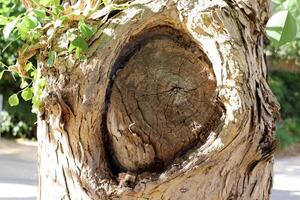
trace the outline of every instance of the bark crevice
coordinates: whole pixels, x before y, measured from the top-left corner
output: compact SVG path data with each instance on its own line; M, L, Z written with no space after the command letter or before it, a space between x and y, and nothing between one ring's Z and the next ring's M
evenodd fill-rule
M46 92L49 98L45 100L45 112L39 120L39 137L40 169L40 194L51 199L60 199L65 197L67 187L71 199L206 199L257 199L268 200L270 193L274 144L274 125L278 112L278 106L266 82L266 68L263 55L262 32L266 18L267 2L262 0L252 1L233 0L173 1L156 0L158 1L135 1L126 9L113 16L104 24L94 25L100 28L92 40L88 59L84 62L74 62L71 57L64 58L58 57L57 65L50 69L44 66L43 73L47 80ZM65 171L65 180L62 173L61 166Z

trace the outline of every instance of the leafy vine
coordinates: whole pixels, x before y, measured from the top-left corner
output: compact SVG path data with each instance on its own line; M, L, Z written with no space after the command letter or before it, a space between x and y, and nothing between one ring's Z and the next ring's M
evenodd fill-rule
M8 101L11 106L15 106L19 104L19 93L25 101L32 100L33 108L36 111L42 106L42 94L46 84L45 78L41 76L38 65L36 64L37 56L42 52L46 58L48 67L53 66L59 56L63 56L74 55L77 60L81 61L85 59L89 48L89 42L95 32L92 24L96 22L98 24L105 23L108 19L111 12L127 8L128 4L117 4L110 0L79 0L72 4L65 0L62 4L60 0L21 0L26 8L26 12L21 14L11 22L7 23L3 30L3 37L8 40L13 33L18 35L17 40L23 44L18 51L18 56L16 64L11 66L7 66L1 63L4 67L0 74L0 80L5 72L10 72L21 79L20 91L10 97ZM271 42L271 49L277 52L280 47L295 41L299 37L300 27L299 29L300 11L300 5L299 0L272 0L274 5L274 14L267 23L266 33ZM61 45L61 48L54 48L52 43L55 37L65 33L66 37L65 43Z
M14 33L18 35L17 40L22 40L22 44L18 51L18 56L16 64L11 66L7 66L1 63L5 67L0 73L0 80L5 72L9 72L21 79L20 91L10 96L8 101L11 106L15 106L19 104L19 94L26 101L32 100L33 110L35 112L42 106L42 94L46 84L45 78L41 76L36 62L36 57L41 52L46 56L47 60L46 64L50 67L54 65L58 56L65 56L69 54L74 54L76 59L80 61L84 60L89 49L89 41L96 32L91 25L94 21L105 23L112 11L121 10L127 8L128 4L117 4L109 0L78 0L75 4L65 3L62 6L59 0L22 0L27 10L27 11L5 25L3 31L3 35L6 40ZM61 49L54 49L52 45L53 39L62 33L66 34L67 40Z

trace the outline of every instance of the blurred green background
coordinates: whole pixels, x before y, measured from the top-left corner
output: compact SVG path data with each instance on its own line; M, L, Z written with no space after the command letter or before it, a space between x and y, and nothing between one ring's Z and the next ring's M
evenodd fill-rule
M300 68L300 40L286 44L276 51L272 46L266 46L266 52L269 62L269 76L268 81L273 91L281 105L281 114L282 120L277 126L276 136L278 139L280 149L286 149L292 145L300 142ZM14 76L6 72L0 83L0 92L3 96L3 109L0 113L0 135L7 137L18 137L35 138L35 123L36 119L34 114L32 114L30 102L21 101L19 106L15 107L10 107L7 102L8 98L10 95L19 91L18 83L15 80ZM0 67L7 66L14 64L19 43L14 40L19 36L10 37L10 41L4 41L2 31L3 28L6 23L12 20L25 11L19 0L0 0L0 27L1 31L0 38L0 57L1 63Z
M279 142L280 148L284 149L300 141L300 72L290 72L286 69L282 70L275 69L277 70L272 71L272 67L270 67L269 76L269 83L281 106L281 116L282 120L277 126L276 135Z
M21 101L19 106L15 107L8 106L8 97L12 94L17 92L21 89L19 87L20 83L16 82L14 77L9 73L5 73L3 77L0 81L0 94L3 95L3 109L0 113L0 135L8 137L20 137L35 138L35 123L36 119L34 114L31 111L31 103L29 102ZM19 0L0 0L0 28L1 32L0 37L0 59L1 63L0 68L3 68L5 64L7 66L15 64L18 46L20 46L19 42L15 41L17 37L17 34L12 35L15 37L10 37L9 41L5 41L3 37L2 31L5 24L10 21L16 18L20 13L24 13L25 11Z

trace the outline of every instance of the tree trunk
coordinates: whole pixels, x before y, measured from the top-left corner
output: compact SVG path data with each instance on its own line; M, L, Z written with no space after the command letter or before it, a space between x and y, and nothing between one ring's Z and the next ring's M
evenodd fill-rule
M266 65L263 49L264 26L268 17L269 2L264 0L214 0L188 1L156 0L154 1L134 1L129 8L113 16L105 24L97 26L98 32L93 36L87 60L82 62L75 61L72 55L58 59L54 67L49 68L45 62L40 61L41 74L47 78L47 87L44 93L44 109L39 113L38 126L39 156L39 199L46 199L167 199L191 199L216 200L235 199L244 200L255 199L260 200L269 199L272 185L273 155L276 144L273 134L279 107L266 81ZM56 38L57 42L64 40L64 34Z

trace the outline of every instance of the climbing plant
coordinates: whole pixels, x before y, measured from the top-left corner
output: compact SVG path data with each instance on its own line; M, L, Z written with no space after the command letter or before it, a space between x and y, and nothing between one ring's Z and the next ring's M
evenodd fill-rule
M121 10L126 8L129 4L117 4L110 0L91 0L85 1L79 0L76 4L72 5L68 3L61 4L59 0L27 0L23 2L27 9L5 25L3 32L4 39L8 41L8 46L15 42L22 44L18 51L18 57L16 63L12 65L7 65L3 63L2 69L0 72L0 80L5 72L13 73L15 77L21 79L20 84L20 91L10 96L8 101L11 106L15 106L19 104L19 98L20 96L26 101L32 100L33 108L35 111L40 107L42 103L41 99L46 82L39 71L39 67L35 60L38 55L40 59L46 59L47 67L52 67L55 63L58 57L72 55L79 62L86 58L89 47L90 40L95 32L94 25L97 20L97 27L102 26L100 22L105 23L113 11ZM275 12L268 21L267 26L266 33L271 42L271 49L277 51L283 46L294 41L300 34L300 22L300 4L300 0L273 0ZM65 32L66 38L60 45L53 44L53 39ZM17 35L16 40L12 42L11 35Z
M28 0L23 2L26 7L26 12L22 13L6 24L3 30L3 38L8 41L8 46L15 42L22 44L18 50L18 56L15 64L11 65L7 65L1 61L2 69L0 72L0 80L3 76L8 71L21 80L20 85L21 90L9 97L8 101L11 106L15 106L19 104L19 99L20 95L26 101L32 100L33 110L35 111L40 107L42 103L41 99L43 90L46 85L45 79L41 75L38 64L35 61L38 55L40 59L46 59L47 67L52 67L55 63L57 58L70 55L74 56L76 60L80 62L85 59L89 48L89 42L95 32L93 25L97 20L97 27L101 26L100 22L105 23L111 13L126 8L128 4L116 4L110 0L86 1L79 1L73 5L66 3L61 5L59 0ZM66 40L62 43L58 45L53 43L53 39L65 32ZM9 42L13 34L17 38L13 42ZM5 52L5 48L1 51Z

